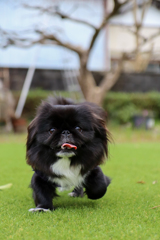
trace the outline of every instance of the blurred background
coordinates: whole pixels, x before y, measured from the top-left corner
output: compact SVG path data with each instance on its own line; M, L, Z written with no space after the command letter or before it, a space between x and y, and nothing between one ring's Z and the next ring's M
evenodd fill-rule
M117 133L117 129L129 129L134 131L138 129L152 133L154 138L160 138L160 0L154 0L86 0L36 0L30 1L14 0L0 0L0 7L1 11L0 18L0 130L2 134L6 132L26 132L27 125L34 118L38 104L49 95L69 97L78 102L87 100L96 103L104 108L108 116L108 123Z
M0 0L0 210L0 230L0 239L32 239L36 240L47 239L82 239L125 239L160 240L160 194L159 190L160 176L159 146L160 140L160 0L4 0ZM86 198L78 199L69 198L65 192L60 194L63 198L57 198L54 203L56 210L55 214L28 214L28 209L34 205L29 185L33 170L25 163L27 127L35 116L38 105L50 95L72 98L76 102L90 101L104 108L107 114L107 127L111 133L113 141L109 145L109 160L102 167L103 172L112 179L112 183L109 187L107 195L95 202Z

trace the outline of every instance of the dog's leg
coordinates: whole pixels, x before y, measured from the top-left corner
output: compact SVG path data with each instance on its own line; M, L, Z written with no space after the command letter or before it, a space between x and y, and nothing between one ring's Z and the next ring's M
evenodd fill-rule
M107 190L107 188L110 183L110 179L106 176L103 173L100 167L99 166L97 167L91 171L90 172L85 179L84 184L85 189L85 193L86 193L89 199L98 199L102 197L103 197Z
M33 190L33 196L36 207L29 210L31 212L43 211L43 212L55 210L54 209L52 202L53 197L57 196L56 191L55 185L50 182L48 182L44 180L35 173L34 174L31 181L31 186Z
M71 193L67 194L72 197L83 197L84 196L83 189L82 187L75 187L73 191Z

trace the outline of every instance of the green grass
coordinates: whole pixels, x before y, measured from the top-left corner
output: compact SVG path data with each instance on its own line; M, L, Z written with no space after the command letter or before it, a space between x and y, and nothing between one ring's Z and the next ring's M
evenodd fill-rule
M10 188L0 192L0 239L6 240L7 239L44 240L49 239L58 240L101 239L134 239L155 240L160 239L160 208L150 209L154 206L160 205L160 156L160 152L159 141L151 142L143 142L145 134L140 138L142 132L137 131L137 140L128 132L124 136L124 130L115 130L116 144L111 144L110 149L110 159L102 168L105 173L112 178L112 182L108 189L107 193L102 199L95 201L87 199L87 197L75 199L67 196L67 192L60 193L60 197L54 201L55 211L48 213L29 213L28 209L34 206L29 185L32 174L31 168L25 164L25 135L18 135L0 136L0 185L11 183L14 185ZM121 137L123 141L117 141L119 134L123 135ZM136 183L143 180L144 184ZM127 142L129 138L133 143ZM156 184L151 183L156 180Z

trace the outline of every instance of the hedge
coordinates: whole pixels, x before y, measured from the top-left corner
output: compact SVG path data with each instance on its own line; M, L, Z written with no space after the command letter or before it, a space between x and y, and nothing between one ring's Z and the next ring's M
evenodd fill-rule
M50 96L59 96L68 97L69 99L70 95L69 92L64 92L66 91L60 92L56 92L44 90L38 89L37 90L33 90L29 91L26 101L23 111L22 116L23 117L29 120L33 119L35 116L37 108L42 101L43 100ZM17 91L13 92L13 95L15 99L17 105L20 96L20 92L15 92ZM75 93L77 98L77 99L81 96L77 96L77 94Z
M125 123L131 120L133 116L138 114L142 114L143 110L147 110L149 114L150 115L154 115L155 118L160 119L160 93L158 92L140 93L126 93L112 92L108 92L106 95L103 103L103 107L108 114L109 119L114 120L120 123ZM53 92L41 90L31 90L28 95L25 106L23 112L23 117L28 118L29 120L33 118L35 116L36 110L41 101L45 99L50 95L53 95ZM18 92L13 92L14 96L16 100L17 103L19 98L20 93ZM61 92L60 95L65 97L69 96L67 92Z
M160 94L159 92L139 93L124 93L110 92L108 93L107 93L105 98L103 104L104 109L107 111L109 118L110 118L119 122L120 123L125 123L131 120L134 115L148 114L148 116L154 116L154 118L159 119L160 119ZM146 110L145 112L144 114L144 110Z

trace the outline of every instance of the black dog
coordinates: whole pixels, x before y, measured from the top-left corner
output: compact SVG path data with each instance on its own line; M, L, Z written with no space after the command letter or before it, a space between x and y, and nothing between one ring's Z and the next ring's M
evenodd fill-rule
M104 157L108 155L108 138L109 134L105 126L105 122L106 118L105 113L101 108L91 103L74 104L72 101L62 98L50 98L41 104L38 110L37 115L28 127L27 150L27 163L32 166L34 173L31 181L31 185L36 208L31 209L28 211L46 211L54 209L52 202L52 200L56 195L56 188L59 187L63 190L68 189L74 186L74 190L69 195L74 197L83 196L83 188L85 188L85 192L90 199L98 199L104 196L110 181L108 177L104 175L99 165L104 162Z

